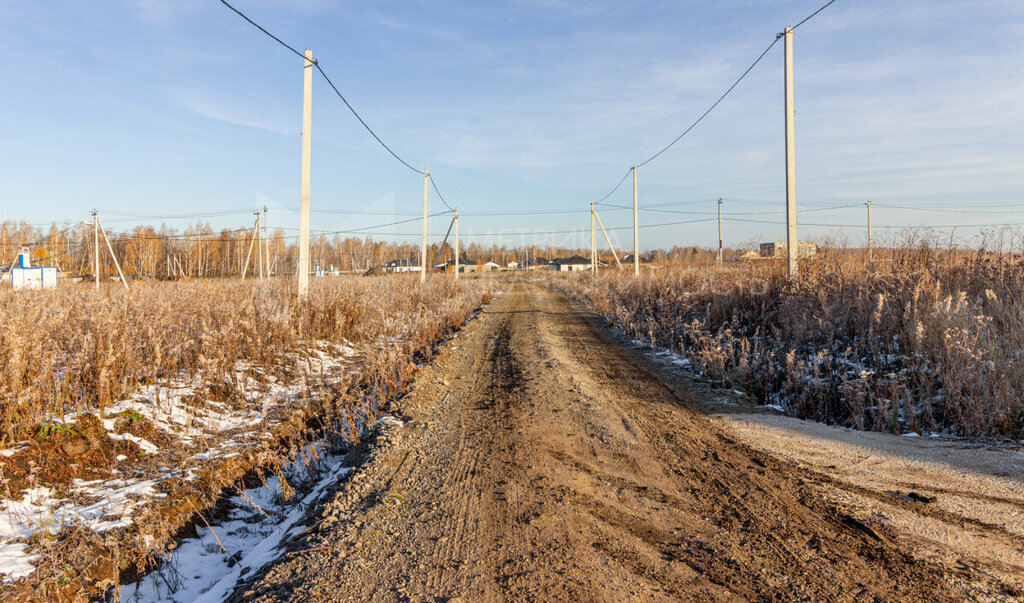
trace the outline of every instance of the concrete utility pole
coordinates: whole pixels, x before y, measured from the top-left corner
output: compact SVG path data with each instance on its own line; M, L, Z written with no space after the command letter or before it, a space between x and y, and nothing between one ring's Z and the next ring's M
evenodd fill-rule
M266 270L266 274L268 281L271 275L270 262L270 254L267 219L268 217L268 209L265 205L263 208L263 237L266 254L265 262Z
M867 245L869 268L872 263L872 229L871 206L871 202L869 199L866 203L867 209Z
M310 213L310 161L311 139L311 109L313 54L311 50L306 49L304 55L304 83L302 145L302 174L298 270L298 296L300 300L308 297L310 253L309 229Z
M603 225L599 216L595 211L593 214L597 221L597 223L601 230L606 240L612 253L614 259L618 268L621 269L622 265L619 258L617 253Z
M455 280L459 280L460 261L459 236L458 207L455 208L455 231L454 254L454 258Z
M597 268L596 249L596 239L595 220L594 203L590 203L591 225L591 270L596 273Z
M130 290L125 277L119 265L116 255L115 255L110 242L97 216L96 221L98 227L103 236L105 242L119 276L126 290Z
M787 239L788 273L790 278L796 277L798 273L798 244L796 206L795 175L795 116L793 90L792 47L793 33L792 27L787 27L784 32L785 44L784 82L785 94L785 135L786 169L787 221Z
M256 226L254 234L255 238L254 240L260 242L257 246L258 260L258 276L261 281L264 277L264 259L262 237L260 236L261 214L258 210L254 214L256 217Z
M98 245L99 239L99 230L98 212L94 209L92 212L94 227L94 261L95 283L95 288L99 290L99 283L100 279L99 272L99 249Z
M638 228L638 208L637 185L637 166L633 166L633 223L634 245L634 275L639 275L639 251Z
M718 249L717 260L720 265L723 260L723 248L722 225L722 221L721 212L723 199L719 198L717 203L718 211L718 243L719 241Z
M257 240L259 228L259 218L257 213L257 219L254 225L253 237L250 243L242 270L240 279L244 280L247 273L247 269L256 240Z
M428 198L428 189L429 171L424 169L424 187L423 210L422 242L421 249L421 283L426 282L427 246Z

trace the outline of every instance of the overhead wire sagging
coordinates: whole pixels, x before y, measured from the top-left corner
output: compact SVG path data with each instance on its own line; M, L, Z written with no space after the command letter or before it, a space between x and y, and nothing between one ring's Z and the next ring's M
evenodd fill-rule
M753 69L767 54L771 49L777 43L779 38L775 38L768 46L730 87L702 114L684 131L671 142L653 155L637 165L637 167L641 167L654 160L677 143L691 131L709 114L722 102L725 98Z
M320 64L318 59L313 58L310 62L317 70L351 113L374 139L393 157L403 165L417 174L426 175L426 170L416 168L400 156L388 145L382 139L368 124L349 102L336 86ZM224 5L252 25L278 43L306 61L305 55L270 32L233 6L224 0L220 0ZM435 191L446 207L453 209L444 198L431 177L430 179Z
M411 170L421 175L424 175L424 170L417 169L408 163L390 148L374 131L358 113L347 100L333 83L318 62L314 62L314 65L327 82L349 110L382 147L396 159L405 166Z
M642 162L635 164L637 168L645 165L657 158L677 143L688 134L725 99L768 53L775 45L782 36L777 36L753 62L723 94L683 132L668 144ZM804 23L832 4L836 0L830 0L796 25L793 29ZM628 176L628 171L625 177L606 195L595 203L601 203L613 194L618 189Z
M428 177L433 188L436 193L441 201L449 210L454 211L454 209L447 202L439 190L434 179L433 174L429 174Z

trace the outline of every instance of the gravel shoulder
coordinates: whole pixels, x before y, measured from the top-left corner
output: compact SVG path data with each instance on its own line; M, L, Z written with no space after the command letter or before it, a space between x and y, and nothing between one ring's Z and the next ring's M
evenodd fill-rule
M898 437L885 434L849 430L776 415L731 413L715 416L724 429L748 445L798 465L807 475L817 475L821 495L841 504L856 508L861 515L891 527L909 547L915 557L948 566L969 568L977 574L988 574L1019 589L1024 571L1024 454L1020 450L972 441Z
M405 425L391 428L290 551L240 584L233 599L251 601L291 599L350 600L831 600L835 601L1005 599L1024 593L1008 557L964 563L957 553L922 554L921 540L862 504L838 476L821 471L821 457L788 453L785 437L748 418L712 418L700 410L699 393L639 352L610 340L591 317L554 290L520 283L499 297L445 347L398 409ZM1011 551L1012 511L1002 522L970 524ZM925 516L941 505L888 496L905 513Z

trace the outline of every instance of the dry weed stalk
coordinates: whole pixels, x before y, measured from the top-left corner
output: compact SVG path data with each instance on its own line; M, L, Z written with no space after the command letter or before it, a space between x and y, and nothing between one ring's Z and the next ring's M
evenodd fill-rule
M66 544L70 527L46 546L47 565L20 586L65 597L69 577L61 568L74 566L75 555L107 555L101 551L121 551L104 561L102 574L84 576L90 596L98 596L121 575L144 571L200 509L210 509L227 489L244 489L245 483L276 474L286 497L293 489L287 467L307 470L320 462L321 449L308 447L321 440L334 449L353 444L385 405L404 394L417 371L417 363L430 360L437 345L468 318L494 287L490 280L438 278L422 287L415 276L316 278L308 303L297 303L290 280L267 284L231 281L140 283L127 295L112 285L101 288L65 286L56 291L35 292L0 290L0 316L7 328L0 332L0 447L35 437L40 425L64 425L64 418L75 412L100 413L108 406L131 395L141 385L157 385L156 395L197 380L205 386L186 399L196 409L226 406L234 411L261 410L262 400L253 399L251 378L262 388L269 383L304 383L300 399L280 410L274 423L267 416L255 429L273 437L255 438L241 456L187 466L194 453L217 446L216 433L201 432L180 457L179 476L191 469L196 479L171 478L162 486L169 496L137 510L132 527L90 537L91 541L108 543L88 554ZM355 362L347 373L331 374L313 358L323 348L330 357L349 353ZM299 369L304 358L310 370ZM79 526L76 538L88 531ZM161 452L171 461L170 449ZM108 470L119 465L110 459Z
M687 355L696 370L713 383L741 386L763 403L779 404L797 416L860 428L894 432L933 430L968 436L1024 437L1024 364L1020 363L1024 332L1024 269L1018 259L1005 254L985 254L941 249L921 242L891 251L891 256L870 266L861 251L831 250L801 266L801 277L795 285L788 282L782 265L771 261L727 263L723 266L660 266L638 278L612 269L596 275L580 274L559 283L623 329L630 337Z

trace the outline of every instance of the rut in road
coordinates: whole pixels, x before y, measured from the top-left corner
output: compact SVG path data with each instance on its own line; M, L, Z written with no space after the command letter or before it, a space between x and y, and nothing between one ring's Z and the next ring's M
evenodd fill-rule
M483 310L421 375L412 394L401 403L404 427L389 429L356 474L324 509L315 529L282 558L257 573L235 591L236 600L272 600L293 596L315 596L333 600L490 600L513 599L568 600L872 600L906 598L935 601L959 599L958 585L981 578L915 559L893 533L820 496L801 469L735 442L687 403L687 393L654 377L637 353L607 340L589 317L554 290L520 283Z

